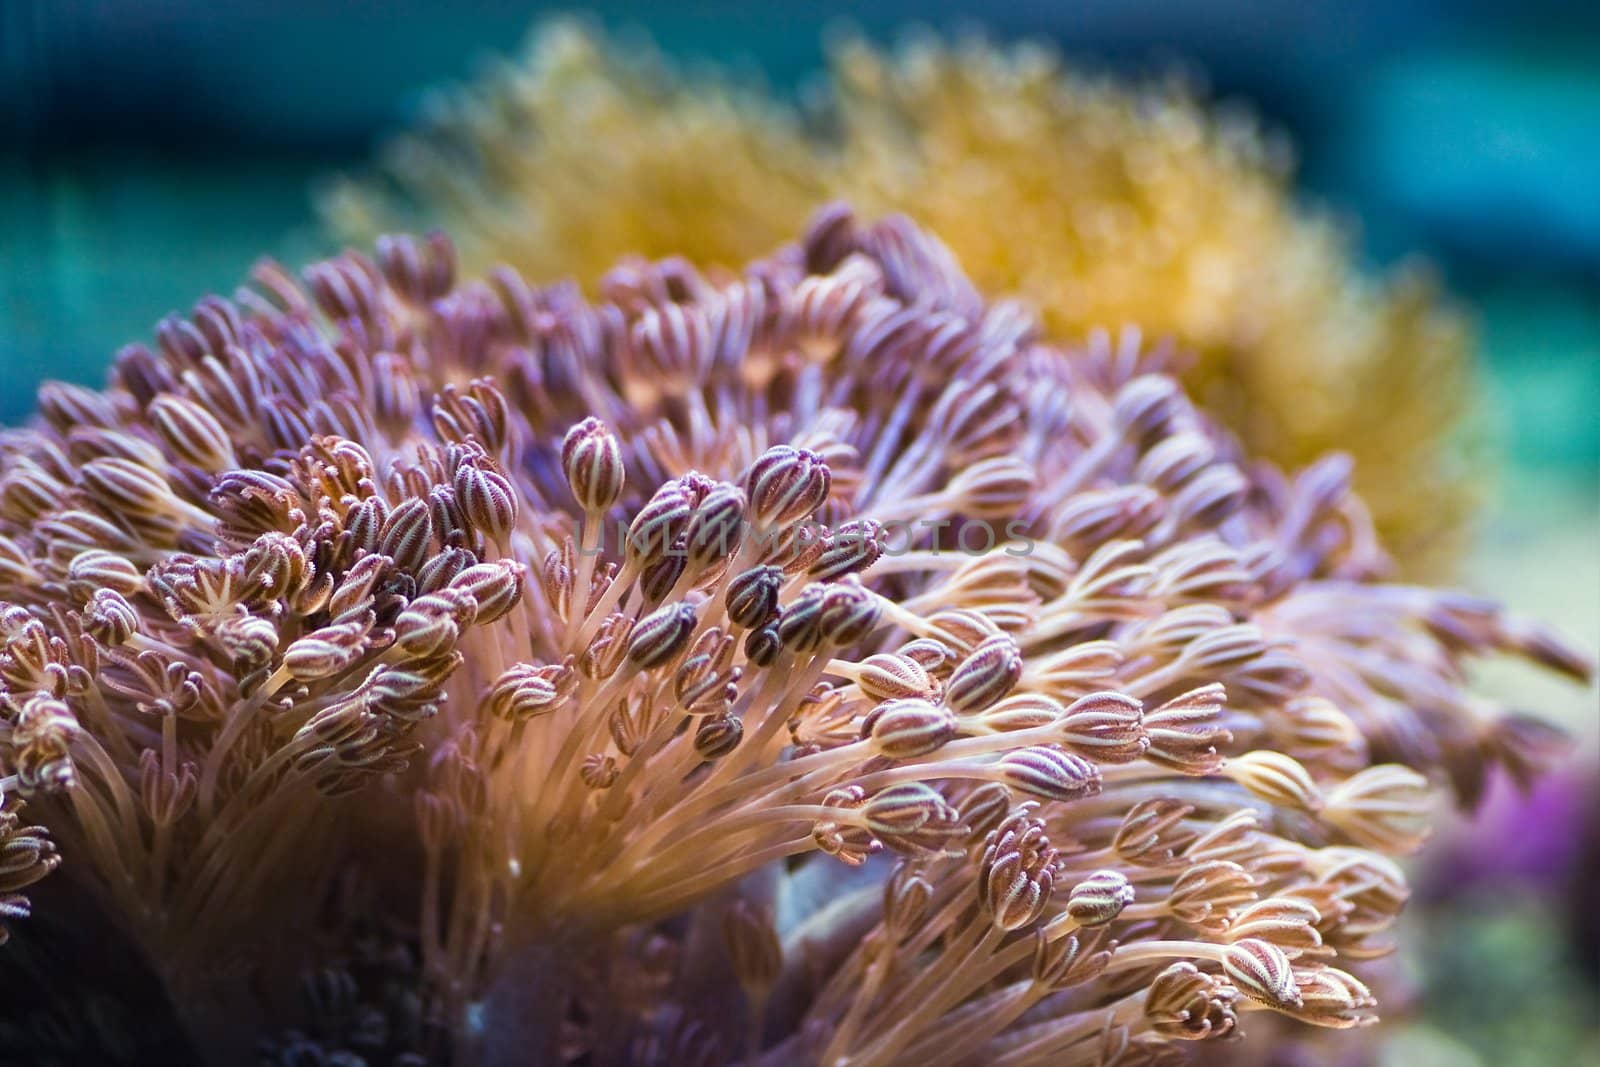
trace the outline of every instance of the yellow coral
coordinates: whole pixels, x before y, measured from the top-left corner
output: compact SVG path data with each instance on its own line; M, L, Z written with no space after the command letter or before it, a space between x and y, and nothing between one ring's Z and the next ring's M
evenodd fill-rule
M398 140L385 159L393 187L368 180L340 184L324 202L338 230L357 239L420 221L447 224L474 267L504 261L539 279L573 275L590 284L620 255L685 255L699 264L736 264L776 246L821 200L844 196L869 211L903 211L940 233L983 288L1023 295L1059 337L1135 324L1149 337L1171 337L1197 357L1186 375L1192 389L1259 454L1295 467L1334 447L1354 453L1359 483L1389 548L1411 573L1438 572L1452 561L1473 493L1457 426L1469 400L1469 340L1460 318L1439 304L1424 274L1409 268L1379 283L1353 269L1343 237L1326 219L1296 208L1287 192L1283 154L1247 120L1208 112L1181 83L1127 85L1072 73L1046 48L918 39L891 56L857 40L834 50L822 105L813 115L713 72L682 76L646 45L617 46L564 21L536 32L526 60L445 101L429 130Z

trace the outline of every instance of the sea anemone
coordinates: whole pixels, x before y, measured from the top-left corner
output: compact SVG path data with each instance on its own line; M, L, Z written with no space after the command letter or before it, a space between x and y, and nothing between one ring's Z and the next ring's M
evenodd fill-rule
M525 60L434 102L426 128L389 146L384 177L338 184L324 202L335 230L364 242L395 226L441 225L459 239L466 263L480 269L507 262L533 278L574 277L589 285L621 255L685 256L698 265L736 266L785 240L822 201L839 196L870 212L903 212L944 239L981 287L1026 298L1056 337L1078 341L1095 328L1139 327L1152 339L1173 338L1194 359L1179 371L1192 392L1259 455L1296 469L1337 448L1356 457L1357 481L1386 544L1411 576L1439 576L1455 556L1483 466L1461 421L1470 401L1469 342L1462 320L1438 301L1426 273L1410 265L1381 282L1357 273L1339 228L1291 203L1282 140L1262 135L1246 115L1207 108L1179 78L1132 85L1074 72L1046 47L916 38L893 57L861 41L843 41L809 111L710 71L684 76L636 40L616 49L576 22L556 22L534 34Z
M629 260L603 277L595 304L568 283L533 288L510 268L460 284L450 243L394 236L292 275L267 262L233 301L210 297L120 354L106 390L46 384L37 424L0 441L0 685L5 915L27 915L20 891L56 867L81 886L148 964L201 1056L226 1064L280 1021L303 972L304 1014L262 1047L266 1062L1014 1064L1142 1063L1243 1031L1261 1010L1336 1029L1371 1022L1375 998L1353 969L1382 952L1408 889L1394 860L1425 837L1434 778L1471 797L1492 765L1529 776L1553 738L1463 691L1467 656L1505 650L1582 677L1589 666L1543 631L1460 595L1378 582L1385 561L1340 456L1289 475L1247 457L1131 334L1071 350L1049 343L1020 305L983 299L944 247L899 216L866 226L839 205L816 216L804 238L735 273Z

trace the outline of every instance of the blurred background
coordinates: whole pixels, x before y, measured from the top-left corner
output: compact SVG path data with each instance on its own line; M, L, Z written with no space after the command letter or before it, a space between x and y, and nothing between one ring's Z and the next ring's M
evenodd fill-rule
M844 4L604 3L584 8L610 29L642 28L672 57L740 65L785 94L800 92L822 64L822 28L847 13L860 30L885 41L910 19L948 29L980 24L997 38L1044 37L1087 68L1135 74L1194 71L1222 101L1241 101L1296 147L1296 195L1349 223L1362 258L1376 270L1416 252L1430 261L1476 321L1494 459L1491 501L1460 582L1550 621L1591 652L1600 647L1600 253L1600 6L1556 0L1270 4L1258 0L1014 2L982 15L989 5L881 0L860 12ZM99 383L115 350L209 291L230 291L263 252L294 262L330 251L313 209L312 191L335 174L365 169L380 141L422 115L430 87L471 78L491 55L516 53L542 5L501 0L0 0L0 423L25 419L43 377ZM1600 1063L1600 945L1595 926L1597 695L1508 668L1483 679L1494 696L1558 717L1581 739L1570 768L1526 802L1497 791L1473 828L1444 834L1422 875L1411 969L1421 991L1414 1019L1391 1033L1384 1058L1409 1065Z

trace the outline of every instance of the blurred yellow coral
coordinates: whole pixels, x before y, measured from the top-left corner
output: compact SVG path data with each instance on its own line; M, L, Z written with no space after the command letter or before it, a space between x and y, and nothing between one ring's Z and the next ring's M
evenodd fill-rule
M1441 304L1424 272L1409 267L1378 281L1355 270L1343 235L1327 219L1296 207L1287 190L1286 152L1245 116L1208 110L1180 80L1131 85L1072 72L1046 47L916 37L892 55L856 39L837 46L815 107L799 108L717 71L677 72L647 42L606 40L583 25L561 20L535 31L526 57L474 86L439 97L425 130L395 140L384 157L385 178L341 181L323 199L325 214L341 235L364 240L388 228L440 224L451 230L472 268L507 262L537 280L573 275L589 285L621 255L686 255L700 265L734 265L775 247L824 199L846 198L868 214L901 210L941 235L981 286L1028 299L1058 337L1134 325L1150 338L1170 337L1196 357L1185 377L1194 392L1258 453L1295 467L1333 448L1349 452L1386 545L1410 574L1437 574L1453 563L1475 491L1462 419L1470 401L1470 341L1461 319Z

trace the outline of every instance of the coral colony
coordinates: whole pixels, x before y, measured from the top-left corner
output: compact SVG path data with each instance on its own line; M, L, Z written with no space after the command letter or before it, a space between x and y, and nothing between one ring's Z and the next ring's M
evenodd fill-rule
M904 212L940 236L982 289L1027 298L1056 338L1134 323L1150 337L1176 338L1186 362L1174 368L1191 392L1257 455L1296 469L1335 449L1355 456L1357 482L1386 546L1410 575L1447 573L1484 468L1463 445L1462 420L1472 392L1469 339L1460 318L1440 303L1424 273L1408 267L1381 281L1360 275L1338 227L1293 203L1285 147L1237 109L1207 107L1179 80L1126 84L1074 71L1045 46L917 37L892 55L862 40L840 42L808 109L705 68L684 74L636 38L613 42L575 22L556 20L534 33L526 58L434 101L430 124L390 146L382 175L340 184L324 202L336 230L365 245L388 230L440 226L452 234L473 270L509 262L530 278L596 281L621 255L684 256L697 265L733 268L791 238L818 203L841 197L868 213Z
M509 269L459 283L449 243L395 236L292 275L268 262L232 302L211 297L121 354L106 390L45 385L36 423L0 446L0 667L4 913L21 935L69 886L139 952L199 1060L283 1064L1134 1064L1182 1059L1202 1041L1244 1040L1272 1013L1335 1030L1375 1020L1363 962L1384 953L1408 888L1394 860L1424 840L1436 781L1471 799L1492 767L1531 776L1554 742L1548 731L1465 692L1463 662L1478 652L1513 652L1582 678L1589 666L1545 633L1471 597L1382 581L1387 562L1338 455L1291 474L1252 459L1182 394L1163 354L1128 335L1064 347L1017 304L981 297L942 245L900 217L866 224L838 205L817 214L802 240L734 272L628 260L603 277L595 303L569 283L537 288Z

